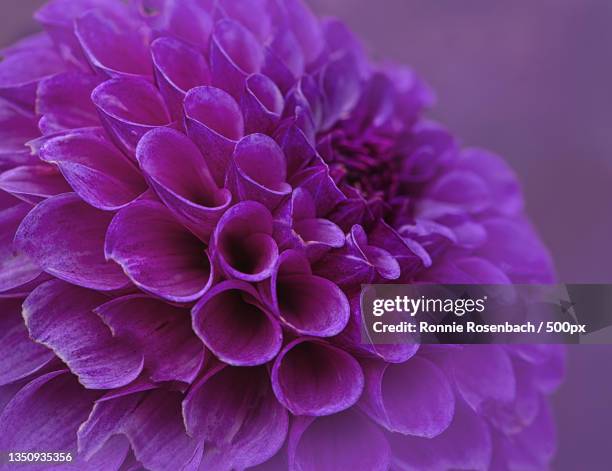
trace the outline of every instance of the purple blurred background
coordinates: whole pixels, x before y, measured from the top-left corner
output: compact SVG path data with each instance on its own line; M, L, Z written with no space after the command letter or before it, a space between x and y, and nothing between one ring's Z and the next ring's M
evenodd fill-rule
M361 37L374 58L394 60L412 65L435 89L439 100L431 116L443 122L459 136L465 144L486 147L504 156L516 170L524 186L528 212L554 256L560 280L566 282L612 282L612 155L612 94L609 89L612 82L612 3L608 0L463 0L388 0L376 2L369 0L308 0L317 12L342 18ZM612 469L608 431L612 418L612 377L608 366L612 358L612 346L575 346L570 348L567 382L555 397L559 430L560 448L554 469L561 471ZM0 21L0 46L6 45L37 28L29 17L44 0L3 0Z

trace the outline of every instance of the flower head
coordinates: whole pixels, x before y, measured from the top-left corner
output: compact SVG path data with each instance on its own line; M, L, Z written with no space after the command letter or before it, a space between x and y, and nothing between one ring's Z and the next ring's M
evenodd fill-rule
M234 469L353 470L544 469L554 453L554 433L547 398L562 378L564 351L552 346L464 346L366 345L360 339L359 289L364 282L543 283L553 280L550 258L523 214L521 194L513 172L499 157L480 149L461 149L451 134L420 114L433 100L432 92L409 68L371 64L357 41L340 21L318 19L298 0L170 0L164 1L52 0L35 15L45 30L6 49L0 68L0 286L3 321L0 370L2 402L0 450L73 452L75 469L226 470Z

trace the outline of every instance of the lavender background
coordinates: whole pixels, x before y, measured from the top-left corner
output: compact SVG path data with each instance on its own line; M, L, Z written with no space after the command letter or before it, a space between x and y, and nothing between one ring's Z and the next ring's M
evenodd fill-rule
M440 102L432 114L460 136L465 144L487 147L503 155L517 171L524 186L528 211L543 238L552 251L562 282L612 282L612 155L612 94L609 90L612 83L612 3L607 0L462 0L386 0L382 2L367 0L308 0L317 12L340 17L362 38L374 57L411 64L436 90ZM608 470L612 465L608 431L612 422L612 377L608 368L612 353L612 346L573 346L570 351L567 382L555 397L559 430L560 447L554 470ZM36 29L30 15L44 0L2 0L2 14L0 18L0 47Z

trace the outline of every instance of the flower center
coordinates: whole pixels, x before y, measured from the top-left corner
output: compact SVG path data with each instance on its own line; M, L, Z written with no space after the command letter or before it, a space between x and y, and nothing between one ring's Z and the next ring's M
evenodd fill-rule
M399 172L401 160L396 152L395 139L375 131L367 131L358 136L349 134L340 128L330 131L331 151L325 159L329 166L331 176L338 185L347 184L358 190L367 201L378 198L388 203L397 194L399 185Z

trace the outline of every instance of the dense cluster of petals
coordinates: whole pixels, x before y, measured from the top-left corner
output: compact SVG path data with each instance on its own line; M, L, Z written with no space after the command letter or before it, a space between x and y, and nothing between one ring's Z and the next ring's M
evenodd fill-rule
M536 470L546 469L554 453L554 431L547 398L563 377L563 350L554 346L478 346L372 345L362 342L358 294L363 283L546 283L554 280L549 256L524 215L520 190L513 172L499 157L481 149L463 149L446 129L421 114L433 101L432 92L409 68L371 64L359 43L339 20L320 20L298 0L52 0L34 15L44 31L3 50L0 65L0 324L0 450L73 452L74 461L56 468L86 470L293 470L297 471Z

